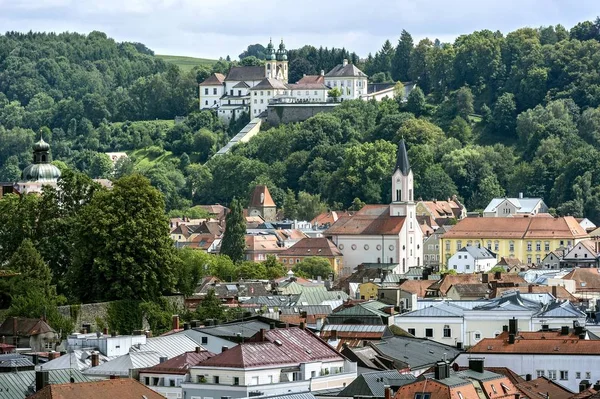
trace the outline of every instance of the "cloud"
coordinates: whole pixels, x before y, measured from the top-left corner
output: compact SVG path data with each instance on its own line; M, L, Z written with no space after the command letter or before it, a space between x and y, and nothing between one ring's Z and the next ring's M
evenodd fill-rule
M459 35L482 29L499 30L506 33L523 26L535 27L560 23L569 27L580 21L594 19L597 13L596 2L591 0L579 0L576 6L560 0L489 0L484 2L472 0L409 0L365 3L357 0L305 0L301 1L281 0L85 0L0 0L0 26L7 30L28 31L76 31L85 33L98 29L120 41L136 41L143 42L158 53L188 55L211 58L229 55L236 57L250 43L268 43L269 37L284 38L288 48L296 48L305 44L344 47L363 56L378 50L386 39L396 42L403 28L411 33L416 41L426 37L450 42Z

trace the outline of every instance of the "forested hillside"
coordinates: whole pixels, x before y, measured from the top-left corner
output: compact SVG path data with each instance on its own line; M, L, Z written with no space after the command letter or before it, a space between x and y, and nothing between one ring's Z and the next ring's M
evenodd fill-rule
M103 151L129 151L133 160L117 165L117 177L137 169L164 193L167 210L183 210L196 203L227 203L235 196L245 199L252 185L267 183L274 198L289 217L309 215L326 206L338 208L358 207L363 202L388 202L389 182L398 139L405 137L416 180L416 196L429 199L459 195L470 210L481 208L495 195L542 196L559 214L585 215L600 223L600 152L600 20L578 24L569 31L562 27L524 28L506 35L485 30L459 37L452 45L424 39L415 45L407 32L402 32L396 47L387 41L379 51L360 62L357 55L344 49L319 49L309 46L289 51L290 75L317 73L349 57L376 81L416 81L419 87L403 105L392 99L380 103L356 101L344 103L331 114L320 114L303 123L268 129L227 156L209 157L246 122L242 119L227 128L208 111L196 112L197 83L212 71L203 66L186 73L154 57L151 51L141 44L117 43L97 31L88 35L68 34L6 34L0 38L0 180L13 180L30 160L31 144L41 128L51 144L54 158L96 177L110 177L113 169ZM251 45L240 60L241 65L261 62L260 46ZM231 63L220 59L211 70L225 72ZM174 116L189 116L184 123L172 123Z

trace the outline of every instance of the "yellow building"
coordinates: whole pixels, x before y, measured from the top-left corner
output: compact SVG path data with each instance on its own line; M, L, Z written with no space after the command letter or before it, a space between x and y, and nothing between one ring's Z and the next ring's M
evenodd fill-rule
M448 232L442 235L440 242L440 258L443 262L443 267L446 267L447 259L463 247L470 245L486 247L497 255L498 259L505 257L517 258L527 264L540 264L546 254L560 247L567 247L589 237L587 233L574 218L569 216L556 218L539 216L541 217L509 217L487 218L467 218L460 221Z
M359 284L358 289L358 299L372 300L373 299L378 300L378 292L379 286L372 282L366 282Z

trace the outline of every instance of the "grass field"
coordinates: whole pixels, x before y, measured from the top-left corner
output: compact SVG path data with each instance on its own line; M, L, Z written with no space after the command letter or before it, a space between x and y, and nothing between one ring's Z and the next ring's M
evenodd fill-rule
M164 55L157 55L155 56L162 59L168 63L172 63L180 67L185 72L189 71L195 66L204 66L211 67L217 60L189 57L182 56Z

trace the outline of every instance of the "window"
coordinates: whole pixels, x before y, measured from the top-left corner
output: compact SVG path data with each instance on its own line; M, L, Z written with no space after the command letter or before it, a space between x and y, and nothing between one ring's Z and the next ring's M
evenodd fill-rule
M470 265L466 265L466 269L469 270L470 269Z
M425 337L433 337L433 328L426 328L425 331Z
M510 241L509 244L509 250L510 252L514 252L514 241Z
M561 370L560 373L560 380L567 380L569 379L568 374L568 370Z
M217 88L213 88L213 95L217 95Z
M462 259L461 255L458 255L458 259Z
M209 89L207 88L205 88L205 95L208 95L209 93Z
M499 241L496 240L494 243L494 249L495 251L499 251Z
M538 266L541 262L541 258L540 255L536 255L536 263Z
M533 242L529 241L527 243L527 251L531 251L532 249L532 243Z
M537 376L539 378L545 376L545 370L536 370Z
M549 241L545 241L544 246L545 251L549 251L550 249L550 243Z
M446 241L446 251L450 251L450 247L451 245L450 241Z
M205 100L205 105L208 105L208 100Z
M414 336L416 333L416 332L415 328L408 328L408 333Z
M257 104L257 99L254 99L254 104Z
M239 377L234 377L233 380L233 385L239 385Z
M460 250L462 247L462 242L463 241L459 240L455 243L457 244L456 246L457 250Z
M548 378L552 380L556 380L556 370L548 370Z
M296 258L296 263L300 263L300 259L298 258Z
M560 246L564 246L564 242L562 239L560 242Z
M270 96L271 94L271 92L269 91L267 91L267 95Z
M451 336L451 330L449 326L450 325L445 325L443 329L443 337L446 338L450 338Z
M541 251L541 243L542 242L538 241L536 243L536 251Z
M144 381L145 385L149 386L150 384L150 377L145 377Z
M527 264L531 264L532 263L532 259L531 255L528 255L527 258Z
M201 344L206 345L204 344L208 344L208 337L201 337Z
M588 371L585 373L586 379L591 379L591 373L592 372Z
M453 269L456 270L457 270L457 265L453 265Z
M263 98L262 100L261 98L260 103L263 104L264 102Z
M479 332L475 332L474 336L475 338L475 340L480 340L481 338L481 333Z
M215 384L219 384L219 376L214 376L213 379L213 383Z
M472 246L472 241L467 241L467 246Z
M262 97L264 95L264 91L261 91L260 94Z
M488 240L487 243L487 249L491 251L492 249L492 242Z
M414 399L431 399L431 394L429 393L416 393Z
M576 375L576 379L581 379L581 372L576 372L575 375Z

